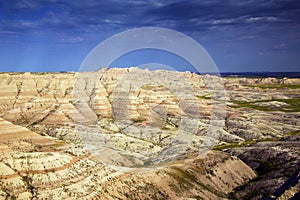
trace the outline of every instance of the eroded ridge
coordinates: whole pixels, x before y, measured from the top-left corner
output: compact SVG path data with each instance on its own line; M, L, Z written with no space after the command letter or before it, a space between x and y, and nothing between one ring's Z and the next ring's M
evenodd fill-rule
M0 73L0 80L0 198L14 198L25 199L29 198L80 199L162 199L195 198L211 199L232 198L260 198L273 194L291 177L299 165L299 117L299 108L300 80L295 78L244 78L234 77L222 78L211 75L199 75L188 72L147 71L134 68L115 69L103 68L96 72L74 73ZM282 199L291 198L299 189L299 181L280 194ZM217 85L221 80L225 94ZM205 150L199 156L201 147Z

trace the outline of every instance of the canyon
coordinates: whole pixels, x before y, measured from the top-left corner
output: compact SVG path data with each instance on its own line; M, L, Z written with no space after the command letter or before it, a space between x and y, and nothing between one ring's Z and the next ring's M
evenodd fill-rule
M299 172L300 158L300 78L266 78L222 77L214 75L158 70L152 71L135 68L103 68L94 72L28 73L0 73L0 199L260 199L264 198L295 199L300 192Z

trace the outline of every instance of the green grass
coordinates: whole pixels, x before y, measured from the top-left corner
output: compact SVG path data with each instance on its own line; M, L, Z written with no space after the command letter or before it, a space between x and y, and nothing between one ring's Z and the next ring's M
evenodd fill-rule
M224 198L225 196L226 195L214 189L211 185L203 184L192 172L186 171L178 167L172 166L171 167L172 171L165 171L165 173L172 177L176 180L179 185L181 189L188 189L192 188L194 184L196 184L208 191L213 192L211 193L215 194L219 197L220 197Z
M289 136L299 136L300 134L300 130L296 131L292 131L287 134Z
M237 105L230 105L230 107L235 108L240 108L244 107L246 108L250 108L263 111L274 111L293 112L300 112L300 99L298 98L293 98L289 99L279 99L261 100L248 102L242 101L230 101L235 104ZM269 106L255 105L255 103L264 102L270 102L272 101L276 101L283 102L288 104L290 104L286 106L276 107Z
M150 90L164 87L164 85L143 85L141 88L146 90Z
M143 160L144 164L137 164L131 167L135 168L139 168L150 167L152 165L152 161L149 159L145 159L147 160Z
M206 94L206 95L199 96L201 95L196 95L197 98L206 99L211 99L211 98L210 94Z
M276 137L272 138L267 138L255 140L250 140L243 142L233 142L233 143L217 145L213 147L213 150L219 151L223 151L225 149L230 149L234 148L247 147L260 142L273 142L281 140L281 137Z
M252 144L257 143L257 141L253 140L249 141L241 142L237 143L239 142L235 142L227 144L223 144L214 146L213 150L221 151L225 149L229 149L233 148L244 147L250 146Z
M253 140L249 140L244 142L235 142L226 144L222 144L214 146L213 149L214 150L219 151L223 151L225 149L238 148L243 147L247 147L260 142L274 142L279 141L283 139L283 137L275 137L271 138L266 138ZM286 132L284 136L299 136L300 134L300 130L295 130L297 131L292 131L287 133Z
M258 86L258 88L267 89L286 89L284 88L291 89L300 89L300 85L296 85L290 84L292 85L285 84L287 85L283 84L259 84L257 85L242 85L244 86L253 88L257 88Z
M265 160L267 161L261 161L259 165L256 170L259 176L261 176L271 172L278 167L278 165L269 161Z
M142 117L138 117L136 118L132 118L131 121L135 123L139 123L145 121L146 121L146 119Z

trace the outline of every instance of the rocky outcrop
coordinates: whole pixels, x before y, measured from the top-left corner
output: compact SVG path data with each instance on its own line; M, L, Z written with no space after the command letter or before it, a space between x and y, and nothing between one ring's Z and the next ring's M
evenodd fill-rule
M217 199L222 199L227 197L227 194L242 183L257 176L250 168L235 157L229 157L223 154L210 152L203 157L198 157L166 166L162 166L158 168L150 169L137 169L113 178L114 181L107 182L101 194L104 199L109 199L112 197L122 199L186 199L190 198Z
M19 199L29 199L33 198L42 199L46 198L63 199L69 198L74 199L92 199L96 198L105 199L121 198L122 199L144 199L149 197L158 199L191 198L211 198L220 199L225 197L236 187L246 182L256 176L252 169L235 157L231 157L222 153L207 152L201 156L196 155L191 158L179 161L172 165L167 164L149 168L127 168L124 172L123 168L119 168L113 169L100 163L95 157L82 152L80 156L78 152L83 150L77 149L76 155L70 150L70 146L63 144L61 140L47 136L41 136L23 127L15 125L2 119L1 118L1 135L0 140L1 144L0 153L0 198ZM11 134L11 141L6 138L2 134ZM21 144L23 148L14 148Z
M33 198L42 199L46 198L63 199L92 199L96 198L105 199L144 199L149 198L162 199L195 198L206 198L223 199L236 187L255 177L255 173L250 168L237 158L218 153L209 153L203 157L191 159L175 164L168 165L155 168L134 169L127 171L110 169L92 158L88 156L76 157L60 152L32 152L28 153L12 152L5 155L1 154L1 172L0 176L1 188L0 198Z
M12 124L12 123L0 118L0 142L4 145L12 145L12 144L20 142L20 141L27 142L31 143L35 145L50 145L55 143L55 142L48 138L42 136L24 127Z
M103 68L96 72L68 73L0 73L0 198L39 199L154 199L213 199L257 197L251 194L251 190L268 186L271 190L260 190L265 194L271 194L285 182L290 174L278 176L286 170L291 170L288 166L294 166L299 157L299 141L297 132L300 128L299 117L299 79L255 78L225 78L209 75L202 76L189 72L149 71L136 68L122 69ZM260 175L265 164L275 159L281 159L283 168ZM221 149L233 155L209 150L216 144L226 147ZM290 196L295 193L296 184L284 193L281 197ZM260 181L251 181L257 174ZM199 151L204 154L199 158Z

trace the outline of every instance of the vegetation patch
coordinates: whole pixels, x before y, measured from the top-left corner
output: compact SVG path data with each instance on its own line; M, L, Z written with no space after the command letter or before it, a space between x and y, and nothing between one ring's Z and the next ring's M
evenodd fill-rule
M271 172L279 166L275 164L270 162L271 161L262 161L256 169L257 172L259 176L261 176Z
M241 108L243 107L250 108L263 111L274 111L293 112L300 112L300 98L293 98L289 99L279 99L261 100L248 102L242 101L230 101L236 105L229 105L230 107L235 108ZM271 102L273 101L283 102L287 104L289 105L278 106L258 105L255 103Z
M257 143L257 141L253 140L249 141L243 142L235 142L227 144L223 144L217 145L213 147L213 150L220 151L222 151L228 149L243 147L247 147L251 145L252 144Z
M300 134L300 130L295 130L297 131L292 131L287 134L289 136L299 136Z
M197 98L205 99L210 100L211 99L211 95L210 97L211 94L207 94L205 95L196 95Z
M138 123L146 121L146 119L142 117L138 117L136 118L132 118L131 121L135 123Z
M236 142L224 144L217 145L213 147L213 150L219 151L223 151L227 149L238 148L251 146L252 145L261 142L273 142L278 141L282 139L281 137L275 137L273 138L267 138L255 140L250 140L243 142Z
M236 195L237 193L235 192L240 191L244 191L246 187L247 188L251 188L251 185L255 184L269 176L269 174L273 173L276 170L280 167L280 164L276 163L274 162L276 161L262 160L257 160L255 161L259 161L258 167L254 170L257 172L257 177L253 178L243 185L236 188L235 188L233 192L229 193L228 198L234 200L242 199ZM263 189L258 187L259 188L254 187L254 189L250 191L244 196L243 195L243 199L252 199L255 197L262 195L267 195L262 193L263 191ZM290 175L286 176L289 177Z
M253 88L269 89L300 89L300 85L286 84L260 84L256 85L241 85L243 86Z
M136 168L140 168L149 167L153 164L151 160L149 159L145 159L144 161L143 159L143 164L137 164L131 167ZM126 157L128 156L127 154Z
M172 169L176 172L165 172L174 178L182 188L186 188L187 189L194 184L196 184L208 191L213 192L211 193L218 195L216 196L223 197L224 199L225 195L224 194L216 190L212 187L209 185L204 184L201 182L199 180L195 175L178 167L172 166L171 169Z
M150 90L159 88L163 88L165 86L163 85L143 85L141 88L145 90Z

